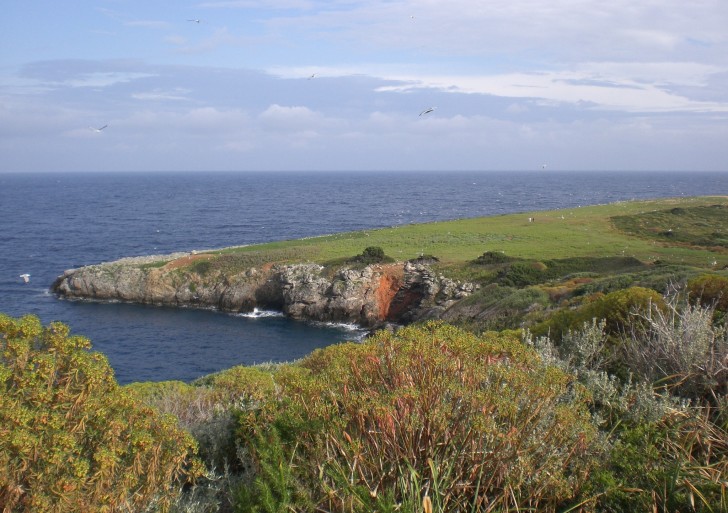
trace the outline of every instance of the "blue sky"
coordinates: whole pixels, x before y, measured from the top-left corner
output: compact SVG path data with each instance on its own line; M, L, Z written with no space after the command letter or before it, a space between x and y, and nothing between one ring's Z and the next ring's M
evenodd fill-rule
M64 2L27 0L6 3L0 25L0 171L215 170L501 170L554 169L577 170L728 170L728 3L724 0L598 0L365 0L177 1L105 0ZM100 133L89 128L109 125Z

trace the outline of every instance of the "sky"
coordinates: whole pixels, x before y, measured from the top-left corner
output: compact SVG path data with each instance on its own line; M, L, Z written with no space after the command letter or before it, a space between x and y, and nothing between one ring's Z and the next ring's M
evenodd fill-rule
M347 170L728 170L728 0L712 0L246 0L173 1L149 0L24 0L5 3L0 24L0 172L62 171Z

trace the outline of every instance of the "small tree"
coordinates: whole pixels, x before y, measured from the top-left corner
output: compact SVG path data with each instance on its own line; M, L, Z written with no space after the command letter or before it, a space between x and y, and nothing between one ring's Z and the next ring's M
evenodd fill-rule
M177 493L178 484L201 473L199 463L193 457L196 448L193 440L177 426L177 421L141 404L133 395L116 383L105 356L91 351L89 339L69 335L69 328L60 322L43 327L37 317L31 316L16 319L0 314L0 503L6 511L23 512L82 511L139 511L153 504L164 510Z
M365 248L362 254L356 256L351 259L350 262L359 263L367 265L394 261L391 257L386 256L384 251L381 247L375 246L372 246Z

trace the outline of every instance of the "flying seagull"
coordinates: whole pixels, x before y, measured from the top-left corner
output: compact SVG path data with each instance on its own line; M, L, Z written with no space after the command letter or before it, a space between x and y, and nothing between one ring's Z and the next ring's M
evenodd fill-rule
M18 276L23 279L24 283L28 283L31 275L27 273L25 273Z
M187 19L187 21L192 22L198 23L199 24L201 20L199 19Z
M311 74L308 78L308 80L310 80L314 78L315 78L316 74L317 73L315 73Z
M108 124L99 128L91 127L92 126L88 127L92 130L96 132L100 132L109 126L108 125Z
M434 111L436 107L430 107L420 112L419 116L421 116L430 113Z

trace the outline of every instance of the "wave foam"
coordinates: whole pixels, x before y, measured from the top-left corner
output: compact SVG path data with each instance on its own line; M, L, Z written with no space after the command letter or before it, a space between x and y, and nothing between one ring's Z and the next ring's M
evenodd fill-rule
M284 317L283 312L271 310L262 310L255 308L250 312L234 314L237 316L248 318L254 318L277 317Z

